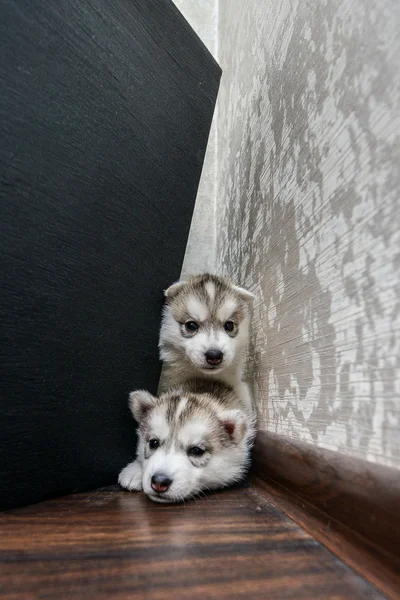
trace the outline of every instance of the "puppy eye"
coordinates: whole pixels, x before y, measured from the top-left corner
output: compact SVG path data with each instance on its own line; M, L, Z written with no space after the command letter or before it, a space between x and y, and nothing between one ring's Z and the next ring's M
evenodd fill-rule
M234 323L231 321L226 321L224 325L224 327L225 331L230 332L234 330Z
M199 457L205 454L205 450L199 447L193 446L188 449L188 455L196 457Z
M149 448L153 450L158 448L160 444L158 439L154 438L149 441Z
M199 327L197 323L194 321L187 321L185 324L186 330L188 330L190 332L195 332L197 331Z

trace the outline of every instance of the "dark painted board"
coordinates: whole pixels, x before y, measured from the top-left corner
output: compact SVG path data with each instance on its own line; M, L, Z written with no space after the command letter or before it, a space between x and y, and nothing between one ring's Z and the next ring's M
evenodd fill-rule
M265 600L383 600L382 595L253 489L243 487L215 493L184 505L164 505L152 503L145 495L108 489L67 497L0 514L0 587L2 600L45 598L145 599L150 600L220 600L224 599Z
M166 0L63 0L54 3L47 0L0 0L0 475L1 508L37 501L49 495L114 482L118 471L134 453L135 437L127 406L127 391L140 386L156 391L159 375L157 344L163 288L179 276L220 77L220 69L173 4Z

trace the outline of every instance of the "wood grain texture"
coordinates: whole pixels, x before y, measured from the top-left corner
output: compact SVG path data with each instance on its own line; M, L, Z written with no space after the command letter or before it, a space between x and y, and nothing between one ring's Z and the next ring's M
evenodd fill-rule
M237 598L279 600L290 599L337 600L380 599L381 595L280 511L253 489L245 486L214 494L185 505L166 506L154 504L142 494L135 494L109 489L65 497L34 506L7 512L0 515L0 591L3 600L47 598L136 598L156 600Z
M0 0L0 257L0 399L0 507L5 508L42 500L51 495L92 488L115 482L120 469L135 455L135 431L126 402L130 390L140 387L156 391L160 370L157 347L163 291L180 273L220 77L220 68L170 0L65 0L61 2Z
M255 444L253 462L253 472L258 475L257 485L263 487L262 480L266 486L267 498L273 501L314 536L370 580L394 598L400 598L400 522L398 518L398 508L400 504L400 481L397 470L355 459L274 434L259 432Z

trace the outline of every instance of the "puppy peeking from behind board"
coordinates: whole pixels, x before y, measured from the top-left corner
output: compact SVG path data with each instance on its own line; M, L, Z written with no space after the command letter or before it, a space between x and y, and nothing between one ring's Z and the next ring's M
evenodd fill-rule
M247 384L241 379L248 341L251 305L254 299L253 294L221 277L209 274L192 277L188 282L176 282L166 290L159 343L161 359L164 363L166 391L157 397L141 390L132 392L129 399L131 411L139 425L137 458L120 472L119 485L129 490L142 490L154 501L171 503L194 497L203 491L224 487L242 479L249 466L251 449L256 429L255 411Z

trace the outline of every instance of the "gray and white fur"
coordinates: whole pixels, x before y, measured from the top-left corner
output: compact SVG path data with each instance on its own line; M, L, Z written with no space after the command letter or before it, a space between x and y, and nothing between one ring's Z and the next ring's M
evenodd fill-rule
M136 460L123 469L119 477L120 485L131 490L143 490L151 499L161 502L176 502L196 495L205 490L226 486L242 478L249 465L250 452L255 432L255 414L249 389L242 379L243 365L248 341L250 312L253 295L245 289L233 285L224 278L207 274L194 277L187 282L176 282L165 291L166 302L164 308L160 336L160 356L164 364L164 384L170 389L157 398L144 391L131 392L130 405L134 417L139 423L139 440Z

